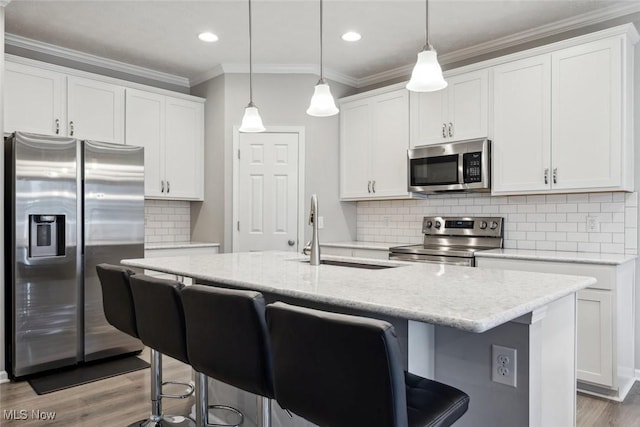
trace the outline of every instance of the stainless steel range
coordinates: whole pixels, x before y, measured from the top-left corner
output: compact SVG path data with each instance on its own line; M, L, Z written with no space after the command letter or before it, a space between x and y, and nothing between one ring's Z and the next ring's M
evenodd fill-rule
M501 248L503 244L504 219L500 217L424 217L422 228L424 235L424 240L423 244L394 247L390 248L389 259L420 262L450 264L468 266L475 266L475 252L482 250Z

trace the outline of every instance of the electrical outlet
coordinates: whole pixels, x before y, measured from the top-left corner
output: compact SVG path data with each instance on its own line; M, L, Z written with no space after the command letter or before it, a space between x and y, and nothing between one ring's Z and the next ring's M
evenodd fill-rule
M324 217L322 216L318 216L318 229L323 229L324 227Z
M492 345L492 381L513 387L517 387L517 351L518 350L497 345Z
M587 232L598 232L600 231L600 227L599 218L598 216L587 216L586 219L586 224Z

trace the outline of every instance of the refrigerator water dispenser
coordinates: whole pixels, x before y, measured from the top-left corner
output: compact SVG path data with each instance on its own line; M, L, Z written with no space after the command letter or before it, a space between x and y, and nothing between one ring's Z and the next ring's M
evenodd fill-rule
M65 215L29 215L29 257L33 258L38 257L48 257L61 256L65 255Z

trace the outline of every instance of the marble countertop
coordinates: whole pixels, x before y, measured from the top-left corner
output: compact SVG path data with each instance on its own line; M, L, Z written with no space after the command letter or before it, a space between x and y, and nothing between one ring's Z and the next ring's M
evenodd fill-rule
M374 270L326 265L310 266L307 257L291 252L249 252L238 253L165 257L123 260L122 264L209 281L216 281L229 285L343 307L352 308L474 332L483 332L545 306L549 303L595 283L595 279L587 277L476 268L424 263L413 263L367 259L362 262L383 265L393 265L397 268ZM354 262L359 258L326 256L322 258Z
M173 242L169 243L155 243L145 244L145 250L164 249L180 249L185 248L208 247L219 247L220 245L219 243L203 242Z
M386 243L378 242L356 241L345 241L343 242L321 242L320 246L341 248L360 249L378 250L383 251L388 251L390 247L409 245L412 243Z
M475 252L476 257L529 260L580 263L611 265L620 265L634 260L638 257L634 255L617 254L574 252L514 249L492 249L494 250L481 251Z

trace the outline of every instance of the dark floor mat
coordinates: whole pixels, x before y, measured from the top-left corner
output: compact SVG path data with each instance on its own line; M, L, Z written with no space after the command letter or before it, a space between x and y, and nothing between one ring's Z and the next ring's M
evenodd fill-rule
M131 372L149 367L148 363L137 357L128 357L106 361L93 363L79 366L74 368L27 379L30 385L38 395L45 394L64 389Z

